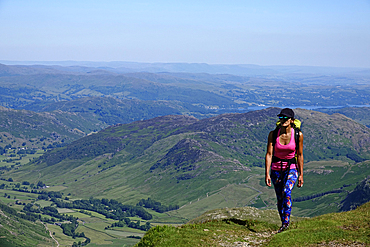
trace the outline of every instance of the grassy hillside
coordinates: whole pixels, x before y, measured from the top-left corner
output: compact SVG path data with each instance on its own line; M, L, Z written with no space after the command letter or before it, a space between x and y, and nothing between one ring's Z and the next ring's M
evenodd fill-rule
M38 149L45 148L50 144L57 144L61 145L72 141L78 139L91 132L91 129L101 129L97 126L93 126L90 121L82 118L73 113L52 112L36 113L31 111L19 110L14 110L0 107L0 146L4 147L9 144L13 147L22 147L32 149Z
M106 128L107 126L122 123L129 123L140 120L149 119L160 116L169 115L192 115L198 118L202 118L215 115L215 112L207 109L178 101L170 101L132 100L125 99L121 100L111 97L84 97L73 100L53 102L38 102L30 104L24 107L24 109L39 112L44 112L59 111L73 113L85 119L89 119L92 123L99 122L104 123Z
M368 216L370 212L370 202L352 211L328 214L308 219L297 221L291 224L290 229L276 235L278 226L267 220L256 220L251 217L242 219L237 215L233 217L196 223L195 222L178 227L166 226L158 226L149 230L142 239L136 246L214 246L218 245L225 246L245 246L242 244L247 244L253 246L309 246L313 245L326 246L368 246L370 243L370 219Z
M16 110L0 107L0 173L5 169L16 168L40 156L47 150L65 145L84 136L93 131L100 130L108 125L96 119L93 115L86 118L76 113L59 111L38 113L24 110Z
M127 203L136 203L141 199L150 197L167 205L174 204L180 205L181 209L168 213L177 222L183 222L199 216L204 211L221 207L239 207L249 205L260 207L275 208L274 191L265 187L263 182L265 149L268 132L274 128L279 108L269 109L241 114L227 114L201 120L184 116L168 116L122 125L112 126L100 132L80 139L64 147L48 152L40 158L16 170L8 171L2 175L3 180L10 177L15 181L29 181L36 184L40 180L50 186L65 186L63 192L76 197L88 198L92 196L99 198L111 198ZM297 109L296 113L301 120L305 137L305 157L308 162L305 168L305 187L294 192L294 196L301 199L296 205L296 211L292 214L311 216L338 211L340 203L344 198L368 172L370 141L370 130L350 119L339 114L329 115L317 112ZM313 199L306 198L315 195Z
M201 118L215 114L202 108L190 105L184 108L183 103L171 103L167 101L161 101L119 100L112 98L90 97L86 97L74 100L54 102L40 102L32 104L28 107L39 112L24 110L16 110L5 108L0 106L0 154L6 153L0 161L0 167L8 166L7 167L15 166L26 163L31 159L39 156L43 151L60 146L65 145L90 133L98 131L112 125L120 123L130 123L134 121L152 118L163 115L175 114L179 115L184 114L194 115Z
M31 72L29 67L18 68L2 65L0 68L0 80L1 96L0 105L10 108L22 109L35 103L41 102L66 101L86 97L110 97L118 99L159 100L173 101L182 102L188 104L202 104L208 106L215 105L221 107L229 107L234 104L233 100L205 89L199 89L188 86L184 88L177 85L165 85L152 81L109 72L104 70L96 71L85 71L81 72L67 71L49 70L37 67L33 67ZM21 71L23 69L28 71Z
M179 101L177 104L164 101L119 100L112 98L90 97L87 97L69 101L49 102L41 102L35 103L25 109L31 110L16 110L5 108L0 106L0 146L4 147L10 143L13 147L20 147L23 143L23 147L32 148L38 148L45 147L55 142L62 143L68 143L92 132L101 130L111 125L134 122L139 120L148 119L164 115L173 115L192 114L201 118L216 114L199 107L189 105L185 107Z
M366 178L358 184L354 190L346 196L346 197L342 202L342 206L341 210L346 211L356 208L361 205L369 201L370 201L370 176Z
M56 242L52 239L49 232L42 223L38 222L34 222L21 218L18 212L12 208L5 205L0 202L0 246L5 247L12 247L25 246L25 244L28 246L57 246Z

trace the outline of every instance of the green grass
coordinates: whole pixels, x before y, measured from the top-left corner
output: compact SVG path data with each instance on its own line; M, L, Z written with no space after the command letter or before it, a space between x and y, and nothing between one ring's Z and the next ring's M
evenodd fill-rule
M0 188L0 202L4 203L2 204L10 205L15 208L18 209L22 209L23 207L24 206L14 204L17 201L23 203L30 203L34 201L36 201L37 195L38 194L34 194L21 192L9 190L1 190ZM4 196L6 192L7 196L10 196L10 198L4 197Z
M330 194L322 197L317 198L310 200L302 202L294 202L293 204L293 208L292 212L296 215L302 215L306 217L311 217L321 215L327 213L336 212L339 210L338 207L339 203L343 197L339 197L338 194ZM345 194L341 195L345 197Z
M348 162L338 161L322 161L318 162L310 162L305 165L304 175L305 185L301 188L294 188L292 195L293 199L299 197L312 195L342 188L345 192L336 194L328 194L324 196L301 202L293 202L293 214L299 216L304 216L309 217L321 215L327 213L339 211L339 206L342 200L345 199L346 195L354 189L358 183L362 181L369 174L369 168L370 166L369 161L355 164L349 164Z
M109 234L107 234L101 231L98 231L87 226L88 225L84 226L80 224L77 229L76 231L79 232L84 232L87 237L91 238L91 243L96 244L112 244L112 240L116 239L115 238Z
M97 244L93 243L88 245L90 247L130 247L135 245L140 240L131 238L124 237L119 239L114 239L110 241L108 242L110 243L105 243Z
M52 203L51 201L39 200L35 203L38 204L42 207L50 206Z
M102 232L105 232L105 227L109 226L115 221L104 221L94 218L90 218L86 219L82 219L86 222L85 225L92 229Z
M146 232L138 229L137 229L126 227L112 227L114 228L110 228L109 230L104 230L107 232L110 230L113 230L116 232L122 232L131 233L128 235L133 235L138 234L140 237L140 235L144 235L145 233Z
M90 218L91 216L78 212L67 212L64 214L68 215L72 215L70 216L76 217L80 219Z
M68 213L72 213L76 211L71 209L65 208L57 208L58 212L58 213L63 214Z
M168 212L169 215L174 216L182 217L188 220L190 220L209 210L218 208L233 207L240 207L248 204L258 193L251 189L242 185L227 185L219 190L219 191L207 197L205 193L204 197L187 204L178 210L174 211Z
M158 226L149 230L142 239L136 246L138 247L145 246L171 247L182 246L219 246L217 245L229 246L244 243L255 245L262 244L262 246L312 246L323 243L328 244L332 244L337 243L343 246L355 243L366 245L370 245L370 202L355 210L347 212L327 214L309 219L292 222L289 230L277 234L278 225L270 222L253 220L251 219L243 220L235 218L221 219L183 225L178 227L166 226Z
M46 191L52 191L56 192L61 191L66 189L68 187L62 186L53 186L43 189Z
M251 220L245 220L245 221L233 219L228 219L226 220L215 220L204 223L196 224L187 224L179 227L167 226L158 226L149 230L141 241L137 245L138 247L145 246L205 246L229 245L236 242L244 241L244 239L250 239L246 242L254 243L258 241L263 241L264 237L258 235L258 233L262 233L268 231L270 232L278 229L278 225Z
M107 218L106 217L106 216L96 212L92 211L85 210L85 211L90 212L92 216L98 218L108 220L112 220Z
M280 246L284 243L285 246L304 246L322 243L337 242L344 244L344 245L356 242L370 245L370 203L368 203L363 205L355 210L347 212L326 214L324 215L298 222L292 225L291 230L275 235L269 243L268 246Z
M145 223L147 221L145 220L144 220L139 217L127 217L132 221L137 221L138 220Z

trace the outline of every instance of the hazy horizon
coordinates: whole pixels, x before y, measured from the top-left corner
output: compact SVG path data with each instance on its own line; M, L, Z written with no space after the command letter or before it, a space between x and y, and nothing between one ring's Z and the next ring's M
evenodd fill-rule
M162 0L129 2L116 0L102 1L49 1L43 0L21 1L0 0L0 30L2 34L0 41L0 61L54 61L99 62L122 61L142 63L190 63L223 64L245 64L265 66L304 66L337 67L370 68L370 1L366 0L347 1L339 0L300 2L286 0L280 1L242 1L238 0L224 1L170 1Z
M280 65L274 64L268 65L250 64L216 63L208 63L186 62L146 62L124 61L83 61L76 60L44 61L29 61L23 60L25 61L17 60L0 60L0 64L9 65L23 65L30 66L35 65L35 66L39 65L52 66L79 66L79 65L87 67L91 66L92 67L105 65L113 68L118 66L108 66L111 64L116 65L114 64L141 65L156 65L175 64L198 65L221 66L243 66L270 67L284 67L319 68L347 69L370 69L370 67L361 67L339 66L330 66L308 65Z

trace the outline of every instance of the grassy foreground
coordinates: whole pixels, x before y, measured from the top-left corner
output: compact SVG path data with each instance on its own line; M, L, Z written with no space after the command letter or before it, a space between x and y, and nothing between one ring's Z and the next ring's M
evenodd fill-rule
M246 243L250 246L315 246L319 245L326 246L333 246L336 244L339 246L366 246L370 245L370 201L355 210L347 212L328 214L292 223L290 229L287 231L277 234L278 225L264 221L250 220L241 220L233 218L225 219L213 220L203 223L187 224L179 227L165 226L158 226L149 230L142 239L136 246L138 247L147 246L237 246Z

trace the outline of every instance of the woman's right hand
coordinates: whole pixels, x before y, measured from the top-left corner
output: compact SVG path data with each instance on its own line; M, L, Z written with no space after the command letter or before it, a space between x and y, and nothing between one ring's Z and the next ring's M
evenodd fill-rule
M270 187L271 187L271 180L270 175L266 175L265 178L265 184Z

